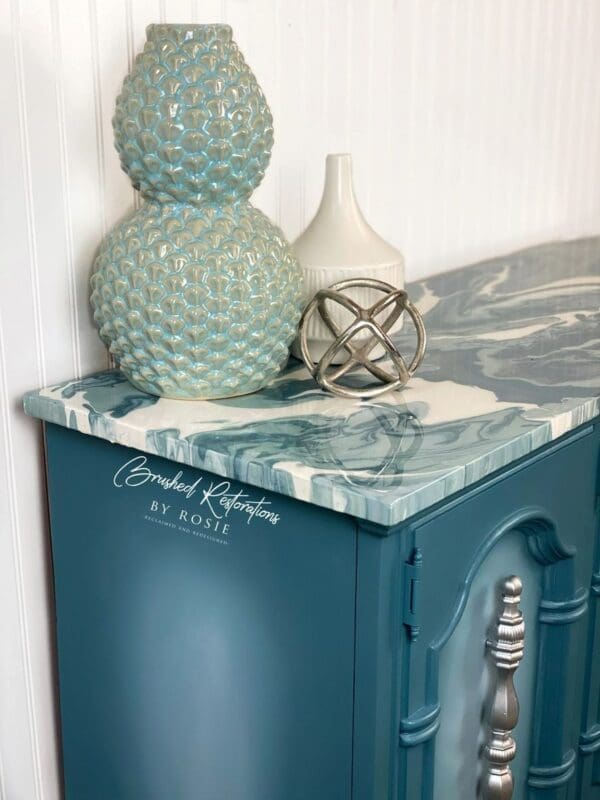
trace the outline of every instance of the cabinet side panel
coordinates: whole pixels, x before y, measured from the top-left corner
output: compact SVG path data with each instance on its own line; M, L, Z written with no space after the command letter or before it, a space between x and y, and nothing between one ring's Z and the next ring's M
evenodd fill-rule
M49 478L59 658L60 698L67 800L198 800L269 800L318 798L349 800L351 771L356 533L352 522L345 517L54 426L48 426Z

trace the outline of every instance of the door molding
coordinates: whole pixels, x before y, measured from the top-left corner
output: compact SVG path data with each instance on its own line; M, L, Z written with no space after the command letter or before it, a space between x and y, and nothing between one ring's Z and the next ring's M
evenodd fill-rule
M409 792L409 796L426 800L433 800L434 784L435 740L440 721L439 680L439 666L441 652L452 636L464 612L473 581L482 564L498 542L507 535L516 531L525 537L532 557L543 567L541 601L538 609L539 643L537 662L537 686L534 702L531 761L528 777L531 800L548 796L545 791L567 783L575 773L576 757L573 749L565 746L565 725L569 712L566 694L558 688L566 683L568 648L571 624L585 616L588 609L588 590L578 590L575 584L574 558L577 550L562 541L555 521L542 507L528 506L511 515L489 533L473 553L447 623L428 646L426 652L425 705L406 714L410 691L405 688L399 734L400 756L400 771L406 773L409 761L414 767L416 754L413 749L421 747L421 772L420 791ZM404 649L403 678L410 685L419 659L414 659L415 640L405 628L407 645ZM421 547L418 529L412 532L412 551ZM421 577L427 574L427 553L423 547ZM413 626L420 626L419 616L411 620Z

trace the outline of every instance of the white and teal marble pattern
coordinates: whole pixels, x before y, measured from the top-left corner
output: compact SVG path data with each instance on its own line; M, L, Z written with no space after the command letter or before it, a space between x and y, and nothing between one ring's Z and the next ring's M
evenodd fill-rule
M539 246L409 285L409 294L424 315L430 341L423 366L404 390L367 402L346 400L322 393L296 360L270 387L252 395L227 400L188 402L155 398L132 387L118 371L107 371L26 394L25 409L30 415L89 434L385 525L394 525L592 419L600 414L600 238ZM410 348L409 332L400 335Z

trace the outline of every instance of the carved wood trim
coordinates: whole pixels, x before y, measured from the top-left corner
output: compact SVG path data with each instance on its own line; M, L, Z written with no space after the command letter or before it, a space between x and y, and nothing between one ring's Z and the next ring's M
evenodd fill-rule
M496 625L494 639L488 642L488 648L497 671L497 679L489 716L490 735L483 752L487 763L481 783L483 800L511 800L513 793L513 778L510 765L516 753L516 744L512 733L518 721L519 711L518 699L513 682L513 676L523 657L525 628L523 617L518 606L521 600L522 584L518 577L512 575L503 584L503 608Z

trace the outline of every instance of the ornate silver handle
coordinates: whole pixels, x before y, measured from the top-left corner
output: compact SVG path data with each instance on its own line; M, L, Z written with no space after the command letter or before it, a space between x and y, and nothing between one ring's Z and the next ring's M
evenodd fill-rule
M494 639L486 642L497 671L497 680L488 721L491 732L483 752L487 763L482 780L482 795L485 800L511 800L513 793L513 778L510 766L516 752L516 744L512 732L518 721L519 705L513 682L513 676L523 656L525 627L523 617L518 605L521 599L522 583L518 577L512 575L503 583L503 608L497 622Z

